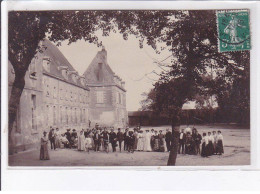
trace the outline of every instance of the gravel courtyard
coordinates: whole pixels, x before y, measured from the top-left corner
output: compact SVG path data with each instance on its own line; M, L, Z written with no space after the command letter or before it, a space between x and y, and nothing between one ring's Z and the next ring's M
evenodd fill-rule
M113 153L96 152L90 151L90 153L82 152L71 149L61 149L54 151L49 149L50 160L44 161L39 160L39 150L36 150L23 152L9 156L9 165L12 166L80 166L166 166L169 153L167 152L162 153L160 152L136 152L132 154L122 151L122 153L119 152ZM228 165L250 165L250 130L248 129L231 126L216 126L212 127L208 126L194 126L198 129L199 133L217 130L221 130L224 137L224 149L225 153L221 156L217 155L211 156L207 158L203 158L198 155L185 155L179 154L176 162L176 166L208 166L213 165L217 166ZM160 127L152 127L155 129L160 129L165 130L168 126L164 126ZM180 127L184 128L185 126Z

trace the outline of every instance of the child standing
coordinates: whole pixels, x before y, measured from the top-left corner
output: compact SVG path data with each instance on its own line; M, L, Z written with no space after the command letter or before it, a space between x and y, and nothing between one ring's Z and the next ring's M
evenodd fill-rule
M87 135L86 139L85 140L85 148L87 149L85 149L89 154L89 150L92 146L92 142L90 136L91 135Z

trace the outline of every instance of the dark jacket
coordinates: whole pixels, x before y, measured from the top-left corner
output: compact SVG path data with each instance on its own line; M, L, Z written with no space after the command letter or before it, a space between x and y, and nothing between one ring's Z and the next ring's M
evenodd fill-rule
M172 133L169 131L168 131L165 136L165 140L166 142L170 142L172 139Z
M91 131L89 129L88 131L84 131L84 134L85 138L89 135Z
M111 132L109 135L110 139L110 142L113 143L116 141L117 141L117 134L115 132Z
M102 136L104 141L109 141L109 133L107 131L105 132L106 131L102 132Z
M191 143L192 145L192 135L191 134L187 134L185 140L186 144L190 145Z
M202 139L202 136L198 133L199 134L194 134L193 136L193 140L194 140L196 144L200 144Z
M66 137L69 142L71 140L71 136L70 132L67 131L65 134Z
M120 142L124 140L124 134L122 132L118 132L117 135L118 142L119 140Z
M93 139L95 141L100 141L101 136L99 135L101 134L95 133L94 132Z
M50 130L49 134L48 135L48 139L50 140L54 138L54 134L53 130Z
M128 138L128 143L130 146L134 146L135 140L135 138L133 134L131 135L129 135Z

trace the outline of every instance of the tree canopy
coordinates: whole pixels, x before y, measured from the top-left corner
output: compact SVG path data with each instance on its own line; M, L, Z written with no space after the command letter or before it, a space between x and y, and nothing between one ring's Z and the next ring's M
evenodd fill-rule
M230 104L233 104L232 98L240 93L244 93L243 104L239 107L249 109L249 92L243 90L249 83L249 51L219 53L217 45L218 41L215 10L194 10L190 11L172 10L143 10L133 11L104 10L100 11L13 11L9 12L8 32L8 58L13 66L15 73L15 77L9 101L9 134L11 133L14 120L15 120L16 112L24 86L24 77L31 61L37 52L44 48L39 48L39 44L45 37L59 45L62 41L67 40L71 43L81 40L101 46L102 44L96 35L96 31L102 31L103 36L107 36L112 32L116 32L121 34L126 41L129 35L132 35L139 39L141 49L145 43L149 45L158 53L167 48L171 53L173 57L171 63L167 64L158 63L159 66L167 68L167 70L161 72L159 81L155 83L152 97L153 99L152 106L154 110L161 111L176 120L176 115L186 101L194 99L197 94L216 94L220 106L225 107L225 99L230 99ZM205 79L210 72L212 73L209 79ZM234 92L230 95L230 88Z

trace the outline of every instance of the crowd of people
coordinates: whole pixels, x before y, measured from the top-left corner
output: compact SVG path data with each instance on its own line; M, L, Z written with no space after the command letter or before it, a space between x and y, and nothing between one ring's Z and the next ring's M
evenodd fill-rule
M55 129L51 127L47 138L47 132L45 131L41 139L40 160L49 160L48 147L48 142L49 140L51 149L55 150L61 148L76 149L80 151L85 151L89 153L91 149L96 152L103 152L110 153L109 144L111 144L112 152L117 152L117 146L120 152L125 151L133 154L135 151L154 152L169 152L173 145L173 137L172 133L168 128L164 134L162 130L146 129L142 130L139 126L131 130L128 128L123 131L119 127L116 131L112 128L100 127L96 124L95 128L91 129L83 129L78 132L74 129L73 130L69 129L64 133L60 133L59 128ZM223 144L223 137L220 131L216 132L216 131L205 133L201 137L196 128L192 128L187 127L186 129L182 129L178 136L179 141L178 150L178 154L192 154L196 155L201 154L202 157L207 157L214 154L220 154L224 153Z
M203 132L202 137L198 132L196 128L187 128L181 130L179 138L179 146L178 153L194 155L198 155L199 154L203 157L207 157L213 155L217 155L217 154L221 155L225 152L224 151L223 145L224 146L223 140L224 142L223 136L220 131L214 131L206 133L207 132Z

